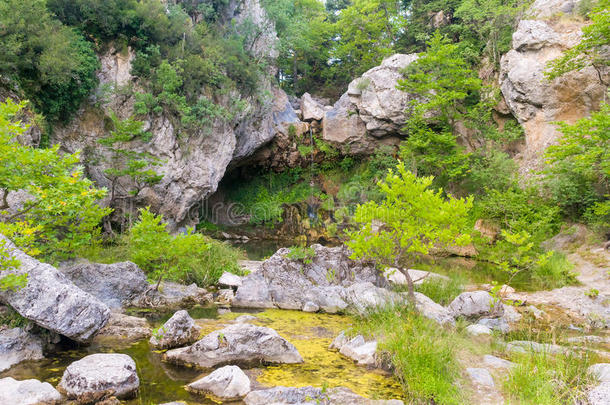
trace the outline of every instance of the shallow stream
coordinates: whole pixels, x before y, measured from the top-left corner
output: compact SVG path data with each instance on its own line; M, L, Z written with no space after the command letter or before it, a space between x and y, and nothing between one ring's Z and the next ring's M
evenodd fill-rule
M359 394L372 399L402 398L401 386L394 377L377 370L367 370L328 348L336 334L350 326L351 320L348 316L307 313L296 311L268 310L263 312L247 312L257 317L252 323L273 328L281 335L295 345L305 360L303 364L291 365L274 365L245 371L253 382L253 388L281 385L288 386L347 387ZM213 400L191 394L184 389L185 385L209 373L195 368L171 365L162 361L162 353L151 350L146 339L132 344L115 344L111 346L92 345L87 347L69 347L49 355L44 360L23 362L2 373L0 377L12 376L17 379L34 378L57 386L66 367L71 363L89 354L101 352L114 352L128 354L135 360L140 380L140 392L136 399L123 402L127 405L148 405L181 400L191 404L217 404ZM202 336L220 327L246 312L230 312L219 314L216 307L194 307L188 311L202 329ZM131 314L147 317L155 328L160 325L173 313L147 312Z

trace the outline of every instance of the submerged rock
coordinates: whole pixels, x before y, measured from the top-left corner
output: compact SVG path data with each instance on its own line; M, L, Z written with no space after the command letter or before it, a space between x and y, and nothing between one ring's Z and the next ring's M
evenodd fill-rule
M394 399L390 400L371 400L358 395L346 388L341 387L337 388L333 388L323 391L322 389L309 386L296 388L279 386L274 388L252 391L245 397L244 401L246 405L300 405L322 403L326 405L402 405L403 401Z
M111 308L118 308L130 305L133 300L146 291L149 287L145 273L135 264L131 262L123 262L108 264L92 263L84 260L74 263L70 263L62 266L58 269L64 274L78 287L96 297Z
M376 340L366 341L362 335L358 335L352 338L346 337L344 332L341 332L333 341L330 346L330 349L337 349L343 355L350 358L355 361L360 365L373 366L377 365L376 354L378 345Z
M41 339L19 327L2 330L0 332L0 371L7 370L12 366L25 360L39 360L44 358L43 353L43 344Z
M227 364L254 365L263 363L286 363L290 364L303 362L302 357L294 346L278 334L275 330L246 323L237 323L211 333L190 346L171 350L165 353L164 359L169 362L181 364L191 364L201 367L208 368Z
M169 349L186 345L194 342L199 338L200 329L195 323L186 310L180 310L175 313L163 326L159 328L157 335L153 335L150 339L149 342L152 347L158 349Z
M140 386L135 363L131 357L125 354L105 353L99 353L87 356L69 365L65 370L58 388L71 399L88 398L95 398L100 399L112 396L119 398L128 398L134 395Z
M0 379L0 403L4 404L27 405L52 404L56 404L60 402L62 398L60 393L48 383L32 379L18 381L10 377Z
M244 397L250 392L251 388L250 380L242 370L236 366L224 366L214 371L210 374L194 382L187 385L187 390L204 394L211 394L222 400L235 400Z
M486 291L475 291L471 292L464 292L459 295L449 304L448 309L453 313L454 317L462 316L465 317L476 317L502 313L503 307L501 302L496 302L492 296Z
M17 291L0 291L0 300L8 304L22 316L42 327L80 342L88 342L106 323L110 315L108 306L92 295L80 289L53 266L38 261L16 248L14 244L0 234L0 240L6 241L5 248L21 263L18 269L1 271L1 276L9 273L20 274L27 274L28 281L25 287Z

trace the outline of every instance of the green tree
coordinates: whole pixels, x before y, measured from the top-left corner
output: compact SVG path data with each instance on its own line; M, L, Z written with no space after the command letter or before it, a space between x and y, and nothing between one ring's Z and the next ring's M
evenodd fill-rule
M406 170L403 162L399 162L395 171L389 170L386 180L377 183L386 198L379 203L372 201L357 206L354 219L360 226L359 230L348 233L350 240L347 244L353 251L352 258L373 260L380 268L395 267L407 277L410 301L415 302L413 281L406 270L414 259L419 255L426 255L434 246L464 245L470 242L470 235L463 233L468 219L468 213L472 205L472 197L465 199L445 198L442 190L431 190L433 177L418 177Z
M0 231L17 242L31 237L32 250L44 254L47 258L60 259L72 256L77 250L95 242L99 234L99 225L102 218L110 213L110 209L101 208L97 203L105 194L105 190L96 189L90 180L85 178L79 163L79 153L65 155L59 152L59 145L46 150L20 144L18 138L28 127L18 120L18 115L25 103L16 104L10 99L5 103L0 104L0 190L2 197L0 203ZM21 203L10 203L8 197L10 192L24 191L29 196Z
M577 45L563 53L563 55L549 63L548 68L545 74L548 79L554 79L568 72L582 69L588 66L592 66L597 70L599 79L603 84L607 85L609 84L604 82L603 69L610 65L610 60L607 54L607 49L610 44L610 0L598 0L597 4L590 15L591 23L582 29L583 35L581 42Z
M607 102L601 105L600 111L592 113L590 117L581 119L573 124L559 123L560 130L563 135L559 140L558 144L549 146L545 154L546 162L549 166L546 171L547 177L547 184L551 190L555 200L565 213L577 218L583 215L589 219L606 226L610 226L610 106Z

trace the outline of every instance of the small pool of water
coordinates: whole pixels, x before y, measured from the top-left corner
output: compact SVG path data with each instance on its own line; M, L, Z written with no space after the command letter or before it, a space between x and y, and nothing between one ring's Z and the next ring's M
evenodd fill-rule
M297 245L302 246L306 245L293 240L250 240L245 242L234 240L228 242L233 246L244 251L248 260L265 260L274 254L278 249Z
M311 314L298 311L268 310L263 312L245 311L219 314L215 307L194 307L189 310L190 314L202 328L202 335L221 328L238 316L248 313L258 317L253 323L273 328L281 335L294 344L305 360L304 364L270 366L247 371L255 387L269 387L279 385L300 387L306 385L335 387L344 386L367 398L402 398L402 389L397 379L378 370L370 370L360 366L336 352L327 349L337 333L350 327L351 317L323 314ZM132 357L136 363L141 386L137 399L122 402L126 405L148 405L174 401L183 401L195 405L211 405L217 403L209 399L188 393L183 386L210 373L196 368L172 365L162 361L162 352L152 350L146 339L132 344L108 346L94 344L86 347L64 347L56 353L50 354L44 360L23 362L0 374L0 378L10 376L20 380L32 378L58 385L66 367L73 362L93 353L124 353ZM174 312L129 311L133 315L147 317L156 328L171 316Z

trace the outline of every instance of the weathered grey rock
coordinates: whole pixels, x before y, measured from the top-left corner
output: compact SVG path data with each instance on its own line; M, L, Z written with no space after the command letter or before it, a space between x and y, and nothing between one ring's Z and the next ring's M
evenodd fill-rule
M356 112L356 107L351 103L347 94L344 94L334 105L332 109L325 112L322 124L322 139L338 147L345 153L350 153L357 154L370 152L375 149L375 140L367 134L366 125Z
M600 382L610 382L610 363L599 363L593 365L588 368L588 372L596 378Z
M310 301L309 301L305 303L302 309L305 312L309 312L311 313L316 312L320 309L318 305Z
M502 314L503 306L501 302L495 302L494 298L486 291L474 291L472 292L464 292L459 295L449 304L448 309L453 313L454 317L462 316L465 317L475 317L493 314Z
M321 120L324 116L325 111L324 106L312 98L309 93L304 93L300 99L300 107L302 115L304 121Z
M56 404L60 402L62 398L60 393L47 382L43 382L33 379L19 381L9 377L0 379L0 403L5 404L25 405Z
M98 333L94 338L94 342L98 342L100 343L118 340L124 343L129 342L133 342L150 337L152 333L150 325L146 319L119 313L112 313L108 322Z
M249 315L242 315L234 319L235 324L236 323L247 323L253 321L257 319L255 316Z
M19 327L2 330L0 332L0 371L3 371L20 362L26 360L39 360L44 358L43 353L43 344L41 339Z
M576 45L580 40L582 23L575 20L568 24L552 24L535 20L547 18L561 10L572 10L575 0L537 0L530 10L528 19L521 21L513 35L513 48L501 58L500 87L509 110L518 120L525 130L525 148L521 157L521 170L526 172L536 168L541 164L541 155L547 147L557 141L560 135L554 122L561 121L572 122L587 115L596 110L606 94L606 88L599 79L598 72L591 67L568 73L549 82L544 76L548 62L557 58L566 50ZM601 70L602 79L608 83L609 70Z
M42 263L16 248L14 244L0 234L0 241L5 241L5 248L20 264L19 269L11 269L0 272L1 276L11 273L28 275L28 282L25 287L17 291L0 291L0 300L8 304L22 316L45 328L80 342L87 342L105 325L110 315L110 311L108 307L94 296L83 291L76 286L54 267L48 264Z
M209 393L222 400L235 400L244 397L250 392L251 388L250 380L242 370L236 366L224 366L214 371L210 374L194 382L187 385L187 390L205 394Z
M587 397L589 405L606 405L610 403L610 382L603 382L592 389L588 392Z
M399 305L405 302L407 298L403 295L377 286L370 282L360 282L351 285L342 291L342 298L348 303L350 310L361 314L365 314L376 309L385 307L389 305Z
M237 323L211 333L201 339L191 346L170 350L165 353L165 360L179 364L192 364L200 367L209 368L220 365L235 364L246 365L246 366L263 363L286 363L290 364L303 362L302 358L294 346L272 329L245 323Z
M195 342L198 338L200 333L200 329L195 323L186 310L179 310L157 331L157 336L153 335L150 339L149 342L151 346L157 349L168 349L183 346Z
M455 320L452 313L448 309L437 303L425 295L419 292L415 292L416 302L416 307L421 314L426 317L442 325L448 324L453 325L455 324Z
M189 285L185 285L172 282L162 282L158 290L149 290L146 294L142 294L133 301L134 306L139 307L164 307L175 308L186 307L194 305L204 305L213 302L213 296L206 289L198 287L195 283Z
M495 385L493 379L488 369L483 368L467 368L466 371L470 378L475 384L480 385L486 387L494 387Z
M445 276L436 273L425 271L413 269L408 269L407 271L412 280L415 285L420 285L426 281L434 279L437 280L449 280L449 278ZM386 268L384 271L384 275L391 283L399 285L407 285L407 279L405 275L396 268Z
M313 405L321 402L327 405L402 405L403 401L394 399L390 400L372 400L362 397L343 387L329 389L325 391L310 386L297 388L279 386L274 388L252 391L244 398L245 405Z
M230 273L226 272L225 271L219 279L217 284L223 287L233 288L237 288L241 286L242 284L242 279L240 276Z
M242 286L238 288L232 306L256 308L275 308L302 310L306 303L310 302L316 305L324 312L334 313L346 310L350 306L361 312L390 298L401 298L396 294L376 287L387 286L387 282L372 265L367 265L351 260L347 249L340 247L329 248L313 244L314 255L310 263L304 263L298 260L292 260L287 257L290 250L286 248L279 249L272 257L263 262L260 270L247 276L242 279Z
M510 323L508 324L517 322L522 319L522 316L513 306L509 305L504 305L503 308L502 318L507 322ZM511 290L507 290L508 293Z
M131 357L125 354L107 353L99 353L87 356L69 365L65 370L58 388L62 392L66 394L70 399L77 399L85 396L100 395L105 394L119 398L128 398L134 395L140 386L135 363Z
M352 338L347 337L344 332L341 332L333 341L330 346L330 349L336 349L343 355L355 361L360 365L373 366L377 364L376 354L378 345L376 340L372 340L366 341L362 335L358 335Z
M149 287L145 273L135 264L131 262L124 262L109 264L92 263L85 260L81 260L75 263L68 263L59 267L59 270L78 287L96 297L111 308L117 308L130 305L133 300L146 291Z
M235 298L235 294L233 290L234 289L229 288L227 289L222 289L217 291L215 302L219 305L224 305L222 306L230 305L232 304Z
M483 361L485 365L495 368L502 369L509 369L515 366L515 364L507 360L499 358L495 356L491 355L484 355L483 357Z
M405 113L409 103L414 97L407 93L397 89L398 80L403 78L402 70L417 59L417 54L395 54L383 60L381 64L365 72L361 77L354 80L349 84L347 93L351 103L355 105L355 109L365 124L367 130L372 136L379 137L401 133L407 117Z
M498 318L491 318L485 317L487 318L481 318L477 323L477 325L481 326L497 331L501 333L508 333L510 330L510 326L506 320L502 317Z
M510 341L506 347L506 351L510 352L525 353L530 352L555 354L560 353L564 353L568 352L568 349L558 345L546 343L541 343L530 341Z
M473 324L466 327L466 331L470 334L475 336L484 335L490 335L493 331L488 327L484 325L478 324Z

